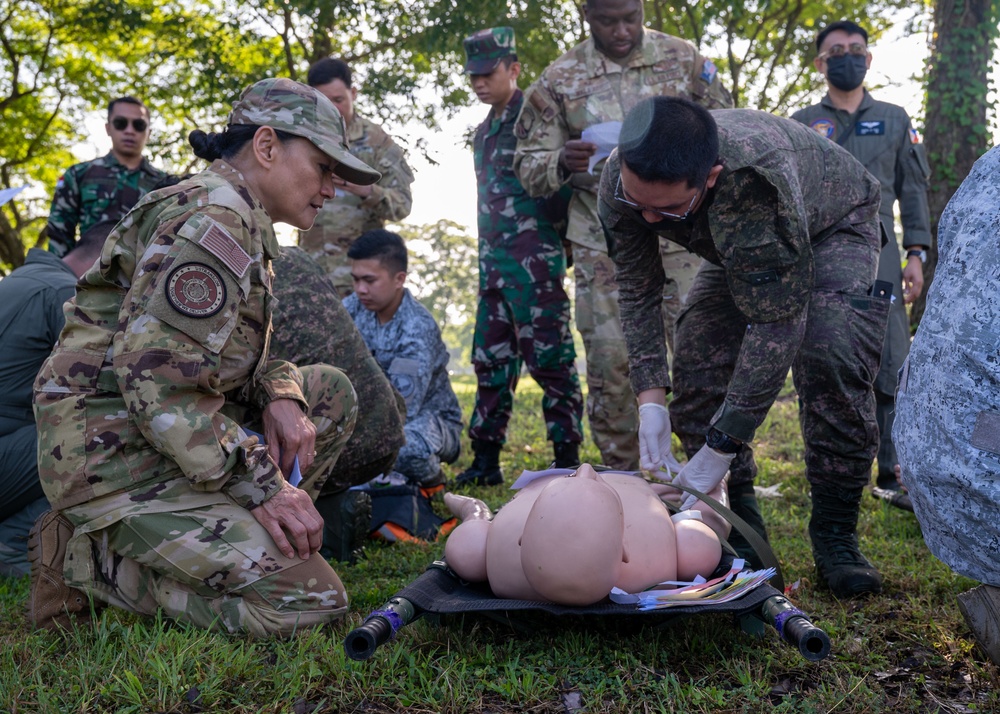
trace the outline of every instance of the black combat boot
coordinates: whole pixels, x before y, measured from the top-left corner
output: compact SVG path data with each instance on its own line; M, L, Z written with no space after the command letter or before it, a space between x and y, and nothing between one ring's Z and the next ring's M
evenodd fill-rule
M730 502L730 509L747 523L765 542L769 542L764 521L755 495L753 482L734 484L730 482L728 486L728 494ZM729 543L737 553L739 557L745 559L753 569L763 569L763 564L748 541L734 528L727 539Z
M459 474L455 479L455 485L471 483L479 485L497 485L503 483L503 473L499 464L499 455L503 444L479 440L472 440L472 447L475 455L471 466Z
M825 484L813 484L811 489L812 511L809 528L815 563L819 574L837 598L846 598L881 591L882 583L881 575L860 552L857 537L857 522L863 489L859 487L851 489Z
M580 465L579 452L579 442L553 442L554 460L554 468L568 468L575 469Z
M372 529L372 505L371 496L365 491L346 489L335 493L321 495L315 502L316 509L324 519L323 542L319 553L325 558L353 564L361 553Z

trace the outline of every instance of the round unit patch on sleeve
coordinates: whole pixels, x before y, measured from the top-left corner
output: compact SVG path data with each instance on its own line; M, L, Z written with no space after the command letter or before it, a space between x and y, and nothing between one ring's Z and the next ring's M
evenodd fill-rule
M165 286L166 296L171 306L183 315L195 318L208 318L219 312L226 302L226 287L222 278L216 270L204 264L192 262L177 267L170 273Z

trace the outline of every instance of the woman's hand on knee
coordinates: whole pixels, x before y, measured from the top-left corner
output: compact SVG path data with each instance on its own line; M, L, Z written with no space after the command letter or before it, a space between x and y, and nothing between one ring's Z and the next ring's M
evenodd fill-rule
M281 553L289 558L298 557L303 560L307 560L318 551L322 544L324 522L307 493L286 483L281 490L265 502L251 511L256 520L268 531Z

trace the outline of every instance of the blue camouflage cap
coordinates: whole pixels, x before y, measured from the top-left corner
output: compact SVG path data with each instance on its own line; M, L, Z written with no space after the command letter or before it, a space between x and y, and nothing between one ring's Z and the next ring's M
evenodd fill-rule
M516 54L515 35L512 27L496 27L481 30L466 38L463 43L467 58L464 71L469 74L491 74L499 64L502 58Z

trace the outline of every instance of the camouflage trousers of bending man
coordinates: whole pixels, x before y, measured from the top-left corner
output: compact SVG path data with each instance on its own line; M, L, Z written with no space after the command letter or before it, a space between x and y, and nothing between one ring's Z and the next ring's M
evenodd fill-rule
M66 582L101 601L141 614L152 615L161 609L167 616L205 628L256 636L285 635L344 616L349 600L339 576L318 553L305 560L284 557L277 549L270 535L251 513L220 492L196 492L185 477L141 488L142 493L114 494L63 511L76 528L68 546L64 570ZM300 367L304 379L303 392L309 404L307 415L316 427L316 462L305 472L300 485L315 499L353 429L357 406L353 387L342 372L326 365ZM250 413L243 405L226 404L227 415L237 419ZM260 425L250 422L247 427L261 432Z
M588 395L587 410L592 436L601 453L604 464L617 469L634 470L639 468L638 429L638 411L636 398L629 381L628 353L621 324L614 264L607 253L573 244L576 325L583 339L586 353ZM669 354L673 352L674 325L702 260L679 245L660 238L660 253L666 280L663 293L662 316Z
M575 360L575 352L569 323L570 303L559 279L524 286L480 291L474 337L473 361L478 383L475 407L470 421L469 434L471 439L504 444L513 405L513 399L523 363L543 391L542 408L548 439L554 443L581 442L583 438L582 427L583 401Z
M855 236L835 234L813 247L815 275L812 289L802 297L806 313L805 330L791 369L799 400L800 422L805 449L806 476L810 484L823 484L859 490L870 481L871 466L879 440L872 383L878 371L890 300L868 294L875 279L876 237L867 243ZM678 434L689 457L702 447L713 416L725 399L749 320L735 307L723 268L706 263L699 273L677 324L672 400L669 407L674 432ZM758 470L749 444L732 461L730 484L753 482ZM755 360L766 364L768 354L752 355Z

